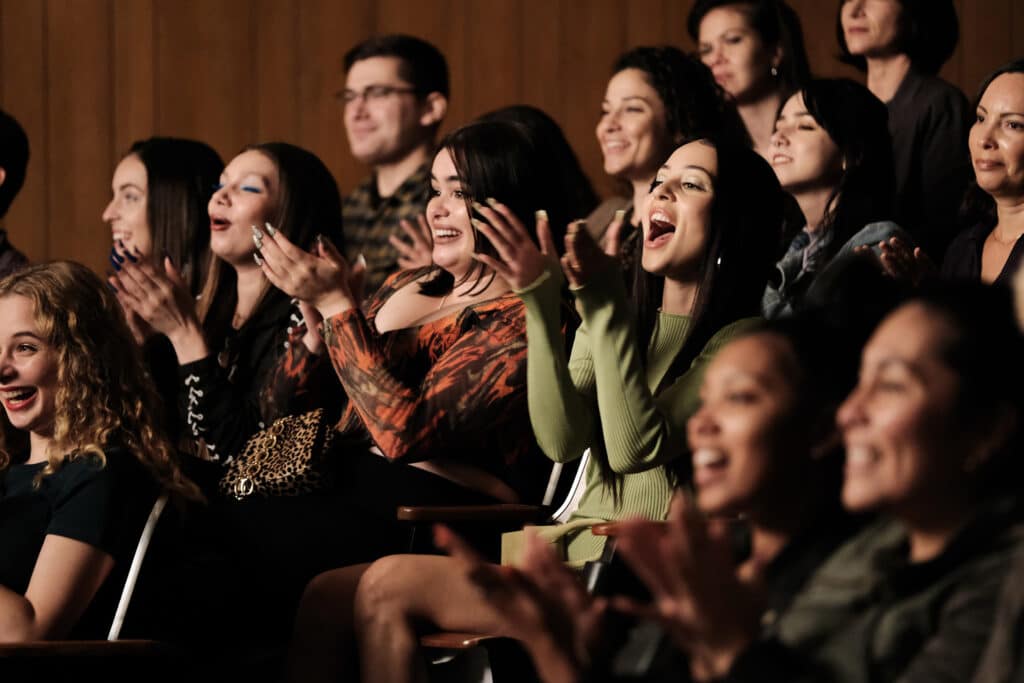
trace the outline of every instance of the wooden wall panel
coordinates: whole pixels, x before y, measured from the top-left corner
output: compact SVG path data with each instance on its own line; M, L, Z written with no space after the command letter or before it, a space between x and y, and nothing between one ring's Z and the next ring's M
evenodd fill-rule
M105 268L109 235L98 217L109 196L109 175L131 141L155 134L194 137L210 142L227 160L247 143L275 138L295 142L319 154L346 192L368 173L348 152L340 104L332 96L345 84L341 58L349 47L373 33L408 32L433 42L448 56L453 96L443 133L493 108L519 102L542 107L560 123L600 192L613 192L613 184L604 176L594 129L612 61L625 49L643 44L670 44L693 49L685 24L692 0L221 0L0 0L0 104L24 123L33 151L27 183L6 220L14 240L34 259L75 256L100 271ZM961 14L962 42L942 74L970 96L985 73L1024 51L1024 4L1017 0L954 0ZM817 75L863 77L837 62L834 29L837 0L789 0L801 16L809 55Z
M158 92L157 130L160 134L199 138L213 145L227 162L246 144L257 140L259 113L256 48L257 35L252 34L254 5L247 0L175 0L160 2L157 21L158 44L156 85ZM290 106L288 98L282 97L279 102L282 107Z
M109 233L100 220L102 210L109 198L110 176L114 158L112 141L114 137L112 8L110 3L91 0L47 0L47 41L48 91L46 121L48 132L48 177L49 257L80 260L94 266L104 266L110 246Z
M4 221L13 240L31 260L42 260L50 257L48 181L50 177L49 166L49 130L47 124L48 97L47 82L47 6L41 2L5 2L0 7L0 61L3 71L1 98L3 108L18 120L25 129L30 141L30 159L25 183Z
M134 141L152 136L157 125L155 92L156 58L156 14L153 0L136 0L132 2L116 2L112 8L113 28L113 69L114 109L112 153L118 157L124 154Z

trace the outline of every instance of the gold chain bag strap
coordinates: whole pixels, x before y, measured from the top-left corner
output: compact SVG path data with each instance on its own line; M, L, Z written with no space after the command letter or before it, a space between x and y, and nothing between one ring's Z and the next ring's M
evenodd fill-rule
M219 482L219 492L241 500L255 493L265 497L294 496L310 493L325 485L324 458L336 441L337 431L328 423L322 408L308 412L279 418L269 427L257 433L249 439L241 453L230 462Z

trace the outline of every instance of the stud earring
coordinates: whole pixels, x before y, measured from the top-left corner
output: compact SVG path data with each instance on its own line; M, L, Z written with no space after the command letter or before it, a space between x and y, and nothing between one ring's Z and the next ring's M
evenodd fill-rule
M770 73L773 78L778 76L778 69L774 64L770 69Z

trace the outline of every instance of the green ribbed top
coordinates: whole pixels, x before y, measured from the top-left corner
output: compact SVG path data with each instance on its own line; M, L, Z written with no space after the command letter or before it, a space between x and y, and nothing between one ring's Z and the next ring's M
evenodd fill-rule
M727 326L714 335L694 361L689 370L657 395L653 394L690 332L691 318L660 312L646 356L646 370L639 356L632 308L626 302L625 286L616 271L574 290L582 323L576 334L570 358L566 360L560 327L559 306L560 278L549 271L519 293L526 306L528 349L527 391L531 422L540 447L549 458L560 463L579 459L586 448L606 452L612 469L623 476L621 495L617 506L609 489L603 485L597 463L592 456L587 466L585 491L573 518L615 520L638 516L661 520L667 515L672 488L661 465L686 453L686 420L697 409L703 372L712 355L733 337L757 323L758 319L743 319ZM605 541L585 530L570 538L567 559L576 562L598 557Z

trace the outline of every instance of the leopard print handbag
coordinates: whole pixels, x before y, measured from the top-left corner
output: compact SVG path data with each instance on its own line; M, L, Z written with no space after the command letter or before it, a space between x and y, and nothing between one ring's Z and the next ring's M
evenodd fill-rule
M323 408L300 414L282 417L250 438L241 453L229 462L219 482L219 490L223 495L242 500L255 493L264 497L299 496L323 488L326 479L324 462L337 437L337 432L325 417Z

